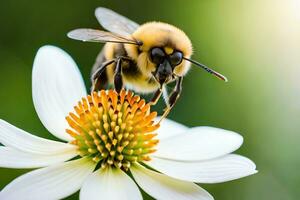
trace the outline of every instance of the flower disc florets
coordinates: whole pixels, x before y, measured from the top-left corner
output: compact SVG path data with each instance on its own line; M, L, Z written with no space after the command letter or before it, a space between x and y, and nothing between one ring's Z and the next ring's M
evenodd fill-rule
M102 167L112 166L126 170L135 162L146 161L150 159L149 154L155 151L154 148L159 141L153 138L157 135L153 133L159 126L159 124L154 124L154 119L158 113L150 111L150 105L146 104L145 100L136 95L129 91L122 90L119 94L113 90L105 91L103 90L99 92L94 92L81 100L78 105L74 106L75 112L71 112L66 118L71 128L66 130L74 139L71 144L78 145L79 155L83 157L89 157L95 162L100 163Z

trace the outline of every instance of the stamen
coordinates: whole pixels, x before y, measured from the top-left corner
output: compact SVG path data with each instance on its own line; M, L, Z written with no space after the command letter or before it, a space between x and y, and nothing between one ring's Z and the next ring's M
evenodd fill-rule
M94 92L81 100L74 108L74 112L70 113L66 118L70 128L65 131L75 139L71 143L78 146L79 155L83 157L90 157L94 162L99 163L102 169L109 166L128 170L134 162L148 161L150 159L149 154L156 152L155 147L159 141L154 137L158 134L152 132L158 129L159 124L154 124L154 119L158 113L150 111L150 104L147 104L145 100L134 94L130 91L121 90L119 94L113 90L105 91L103 90L99 92Z

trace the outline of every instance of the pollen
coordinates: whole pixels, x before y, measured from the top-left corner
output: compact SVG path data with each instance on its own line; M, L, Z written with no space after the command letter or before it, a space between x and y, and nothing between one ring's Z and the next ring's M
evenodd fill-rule
M149 154L155 152L155 146L159 141L154 137L158 134L154 132L159 128L159 124L154 124L154 119L158 113L150 111L150 105L143 99L129 91L121 90L120 94L113 90L103 91L94 92L81 100L74 108L74 112L70 112L66 119L70 127L65 131L75 139L71 143L78 146L79 155L82 157L89 157L103 168L109 166L119 168L127 171L133 163L138 162L146 161L150 160Z
M165 52L169 55L172 54L174 50L172 50L174 49L170 47L166 47L164 48Z

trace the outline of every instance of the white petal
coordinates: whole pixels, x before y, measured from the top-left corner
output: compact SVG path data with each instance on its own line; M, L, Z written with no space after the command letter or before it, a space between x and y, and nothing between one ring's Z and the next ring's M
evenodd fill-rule
M37 154L50 155L67 152L74 151L76 148L76 146L69 144L64 143L50 140L35 136L24 131L2 120L0 120L0 141L3 145L17 149L21 151L33 153Z
M172 120L165 118L167 119L163 119L158 130L157 129L158 136L157 134L157 139L162 140L166 138L167 138L178 135L179 134L186 132L189 128L183 125ZM155 121L158 122L160 118L161 117L157 117Z
M64 51L54 46L44 46L38 51L34 61L32 76L32 90L34 106L39 117L43 124L52 134L61 139L69 141L72 139L65 131L68 125L65 119L69 112L73 110L73 106L83 97L86 96L86 89L80 72L72 58Z
M68 162L32 171L28 173L17 178L5 187L0 193L0 199L11 200L15 200L19 199L26 200L52 200L61 199L66 197L74 193L79 190L87 176L91 174L94 169L95 164L89 160L84 158L77 160Z
M157 151L153 155L157 157L185 161L196 161L210 159L225 155L234 151L240 147L243 142L243 138L238 134L234 132L217 128L209 127L196 127L188 130L186 133L162 140L157 147Z
M9 168L35 168L48 166L54 164L63 162L68 160L76 156L78 156L77 155L76 151L73 151L56 154L50 155L46 155L34 154L26 152L24 152L8 147L0 147L0 167Z
M182 181L177 179L172 178L163 174L158 173L148 169L138 164L130 169L132 174L138 185L146 192L156 199L171 200L212 200L213 198L209 193L200 187L195 184L191 182Z
M106 200L142 200L142 196L137 186L131 178L124 172L119 169L114 169L108 168L110 169L100 169L93 173L85 182L82 187L80 191L80 200L96 200L101 199Z
M247 176L251 175L257 172L255 164L247 158L242 156L233 154L230 154L223 157L205 161L193 162L186 162L178 161L156 158L152 158L152 160L145 163L155 169L169 176L179 179L193 182L204 183L217 183L224 182L241 178Z

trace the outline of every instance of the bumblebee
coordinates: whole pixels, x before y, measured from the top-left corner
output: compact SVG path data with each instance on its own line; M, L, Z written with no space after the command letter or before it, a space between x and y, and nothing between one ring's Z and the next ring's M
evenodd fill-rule
M193 51L191 42L187 35L180 29L172 25L161 22L150 22L140 25L119 14L107 8L100 7L95 10L96 17L102 26L110 32L92 29L76 29L68 33L68 37L77 40L92 42L99 42L106 43L100 52L92 69L91 75L92 87L92 91L97 91L106 87L107 84L113 84L117 93L124 87L128 88L140 93L154 93L151 104L156 104L163 92L167 106L164 112L163 118L169 113L179 97L182 90L182 86L183 78L190 69L191 64L198 66L222 80L227 81L226 77L202 64L191 59ZM166 90L165 85L176 80L175 87L169 96Z

